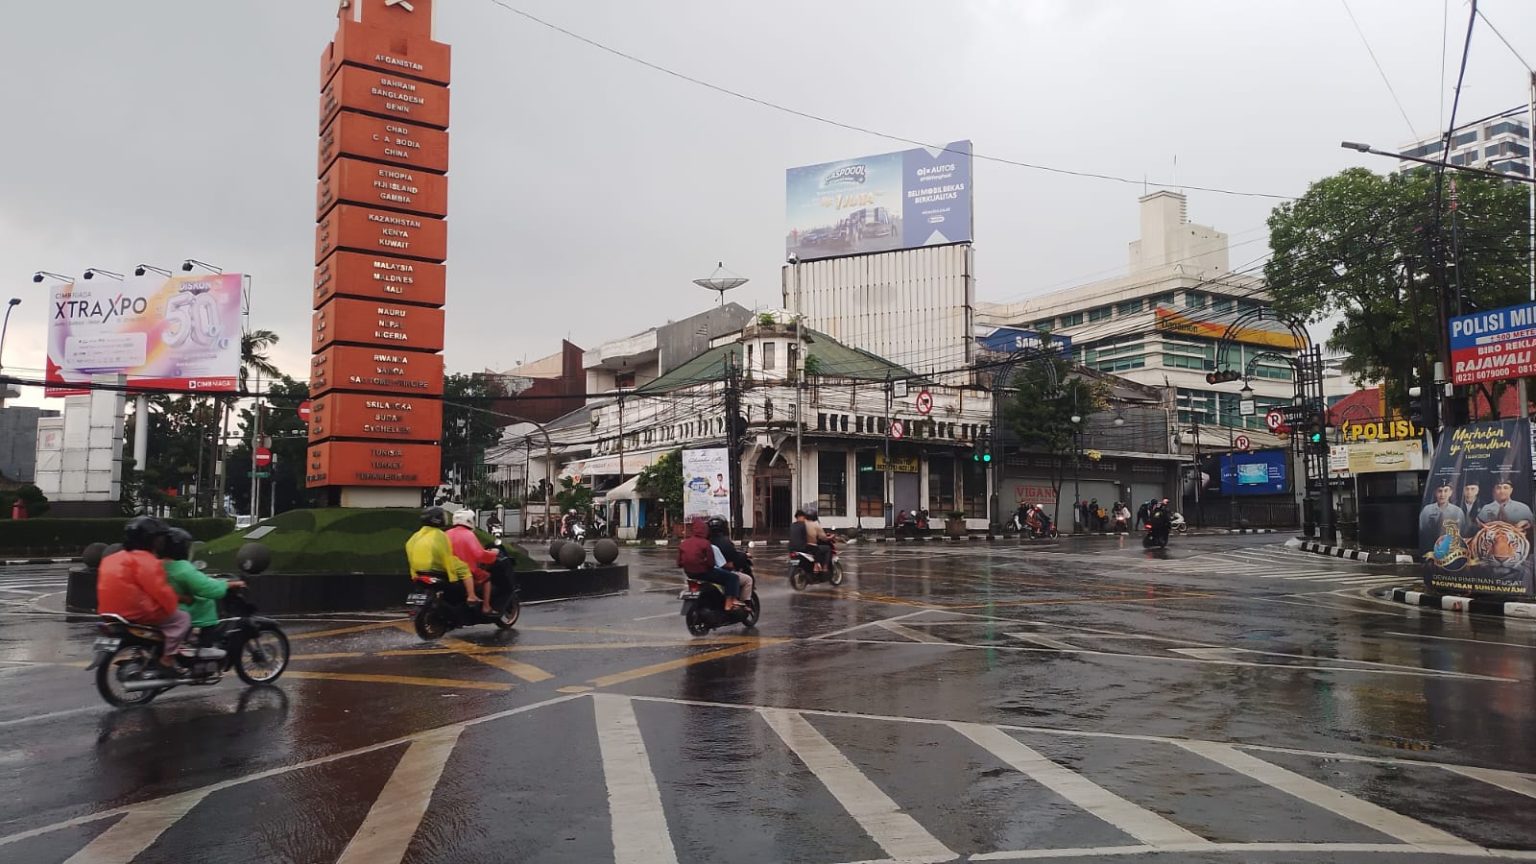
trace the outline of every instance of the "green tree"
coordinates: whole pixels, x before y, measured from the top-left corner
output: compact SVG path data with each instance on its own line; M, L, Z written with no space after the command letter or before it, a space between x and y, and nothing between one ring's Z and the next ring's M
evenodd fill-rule
M1381 175L1363 168L1352 168L1313 183L1301 198L1277 206L1268 219L1273 255L1264 272L1277 311L1315 323L1331 318L1339 319L1328 344L1347 356L1343 366L1358 382L1382 380L1391 406L1404 407L1412 377L1427 378L1432 369L1437 347L1436 276L1432 250L1436 195L1433 171L1417 170ZM1498 308L1527 300L1526 193L1522 185L1462 175L1447 178L1440 201L1447 283L1460 286L1466 310Z
M1046 357L1018 364L1004 386L1016 388L1013 398L1005 403L1004 418L1018 441L1021 450L1051 457L1050 481L1057 503L1054 520L1061 525L1060 493L1066 470L1074 454L1074 433L1077 427L1070 421L1073 416L1085 417L1106 407L1108 386L1102 381L1072 375L1070 364L1060 359Z
M149 396L147 425L149 437L148 460L144 466L133 465L131 459L125 459L123 505L131 512L147 509L179 516L188 515L194 510L194 498L189 494L197 481L211 482L212 476L199 476L199 464L206 466L212 445L212 433L215 421L215 406L207 400L194 397L158 394ZM134 413L125 424L124 453L132 453L135 441L145 420Z
M261 429L263 437L270 437L274 461L266 471L272 476L262 480L262 513L270 512L274 505L277 513L311 504L304 481L307 446L307 426L297 415L297 406L308 398L308 386L279 372L264 391ZM251 407L240 410L237 431L240 442L229 453L227 490L238 513L249 512L252 468L250 440L254 415Z
M492 497L485 483L484 467L486 450L499 441L505 420L494 412L494 401L505 394L497 379L481 374L450 374L445 377L443 428L441 441L443 481L457 484L464 501L483 503Z
M560 514L575 510L581 519L589 523L594 505L594 491L590 486L577 482L570 477L561 477L560 482L560 489L555 496L555 502Z
M681 522L683 515L683 480L681 454L680 448L664 454L651 465L641 470L636 481L636 490L642 497L656 500L661 507L665 518L669 524L665 527L670 531L670 523Z

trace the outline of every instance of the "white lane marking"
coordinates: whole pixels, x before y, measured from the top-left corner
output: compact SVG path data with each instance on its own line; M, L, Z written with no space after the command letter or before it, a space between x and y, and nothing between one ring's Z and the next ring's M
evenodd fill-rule
M1529 797L1536 798L1536 779L1510 771L1467 766L1441 766L1449 771Z
M1519 679L1410 667L1399 667L1367 661L1337 660L1330 658L1307 658L1328 660L1338 663L1363 664L1332 666L1308 664L1269 663L1186 656L1151 655L1080 648L1064 649L993 644L971 644L946 641L945 647L978 650L1029 652L1053 651L1117 659L1146 660L1173 662L1198 663L1288 671L1300 670L1404 676L1448 678L1506 683L1522 683ZM861 639L843 639L840 643L893 647L926 647L926 643L901 642ZM1216 649L1290 658L1303 655L1274 654L1270 652L1246 651L1241 649Z
M1513 647L1536 650L1536 645L1498 641L1460 638L1407 633L1406 632L1388 631L1385 635L1404 637L1412 639L1421 639L1459 642L1478 645Z
M1243 774L1315 806L1360 824L1405 843L1475 850L1481 848L1446 832L1359 798L1353 796L1269 762L1239 751L1228 745L1210 742L1183 741L1179 746L1234 771Z
M1219 843L1193 848L1137 846L1111 847L1087 847L1056 849L1038 849L1013 852L998 852L975 854L970 857L970 861L995 861L1113 857L1142 855L1163 852L1197 852L1203 855L1230 854L1241 856L1271 852L1286 853L1345 854L1343 853L1470 856L1508 860L1536 861L1536 851L1472 848L1460 845L1449 847L1395 844L1254 842L1250 843Z
M900 614L889 618L869 621L818 635L810 638L814 640L823 640L838 636L864 628L878 625L880 621L899 622L911 617L933 611L943 611L937 608L928 609L924 608L913 612Z
M930 834L871 781L807 721L797 712L763 707L757 711L769 725L876 843L891 857L904 861L950 861L958 856Z
M669 612L633 618L632 620L637 621L653 620L672 617L678 617L679 613L675 611L669 611Z
M1018 771L1119 830L1152 847L1175 845L1196 848L1208 845L1208 841L1161 816L1145 809L1099 786L1080 774L1060 766L997 727L966 723L950 723L952 728Z
M599 748L608 795L615 864L675 864L677 857L671 839L658 787L631 702L627 697L601 693L589 696L593 702Z
M187 792L128 808L127 815L69 858L64 864L127 864L147 848L168 828L193 808L209 793L207 789Z
M911 641L935 644L948 644L947 641L929 633L911 629L900 624L889 621L879 621L877 626L891 633Z
M80 713L103 711L99 706L83 706L77 708L62 710L12 719L0 720L0 728L53 719Z
M1275 597L1250 597L1245 599L1261 602L1276 603L1330 611L1401 618L1405 616L1401 612L1388 612L1316 602L1297 602ZM1339 596L1341 600L1348 599L1335 592L1321 592L1335 596ZM1405 610L1418 608L1414 607L1401 606Z
M364 820L338 859L337 864L397 864L402 861L430 802L435 787L463 729L459 726L446 728L415 740L403 755Z
M400 745L455 727L467 727L497 720L576 699L581 696L571 694L505 710L364 746L254 773L218 782L183 794L201 793L206 794L303 769L351 758ZM178 796L170 795L137 804L116 807L30 829L0 837L0 847L62 829L84 824L156 805Z
M1006 634L1011 638L1041 647L1061 651L1075 651L1078 647L1067 642L1042 635L1011 632Z

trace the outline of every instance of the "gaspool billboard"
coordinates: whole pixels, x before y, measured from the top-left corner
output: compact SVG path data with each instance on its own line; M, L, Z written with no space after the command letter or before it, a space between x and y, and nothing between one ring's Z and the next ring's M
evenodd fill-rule
M1477 422L1445 431L1434 455L1418 520L1419 551L1426 567L1426 585L1430 591L1526 598L1533 593L1532 528L1532 439L1530 422L1522 419Z
M965 242L973 240L971 141L956 141L937 151L923 148L789 169L787 173L786 252L806 260Z
M241 274L180 275L168 277L152 274L118 280L105 276L60 286L52 292L47 365L47 396L57 396L88 392L80 387L96 375L124 374L130 388L235 391L238 382L242 280Z
M702 448L682 450L683 500L685 518L704 517L718 517L730 519L729 457L727 448Z

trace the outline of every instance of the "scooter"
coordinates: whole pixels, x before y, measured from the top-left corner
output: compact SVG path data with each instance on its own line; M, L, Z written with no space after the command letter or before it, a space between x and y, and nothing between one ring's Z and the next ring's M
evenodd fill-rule
M1143 544L1144 548L1166 548L1168 541L1168 536L1166 532L1159 532L1151 521L1144 523L1143 527L1144 531Z
M1187 528L1187 524L1181 513L1174 513L1171 518L1170 530L1181 534L1185 534Z
M513 628L520 616L519 590L513 572L514 561L504 548L498 548L498 559L489 566L491 577L488 583L492 593L492 611L487 615L479 604L468 604L460 600L449 600L445 595L449 582L444 576L418 575L412 578L420 586L406 597L406 605L414 609L414 628L419 638L428 641L439 639L454 629L490 623L503 630Z
M165 691L181 685L211 686L218 683L230 668L248 685L269 685L279 680L290 660L288 639L277 621L258 615L255 605L246 598L243 589L231 588L222 600L225 615L211 631L205 630L197 647L189 642L175 657L176 666L187 674L176 677L157 676L164 647L164 636L158 627L136 623L114 614L102 614L98 636L93 645L94 656L86 670L94 672L96 686L104 701L116 707L144 706ZM242 578L249 580L265 567L251 565Z
M810 552L790 552L788 559L788 581L794 591L803 591L812 583L827 583L837 587L844 582L844 567L834 544L831 559L831 566L820 573L814 572L815 558Z
M719 627L741 624L749 630L757 625L760 615L760 602L755 588L748 603L738 603L731 611L725 609L726 594L719 584L688 578L686 589L678 595L683 602L681 611L688 631L695 636L702 636Z
M587 529L585 525L579 521L572 521L569 525L566 531L566 539L578 543L583 543L586 537Z

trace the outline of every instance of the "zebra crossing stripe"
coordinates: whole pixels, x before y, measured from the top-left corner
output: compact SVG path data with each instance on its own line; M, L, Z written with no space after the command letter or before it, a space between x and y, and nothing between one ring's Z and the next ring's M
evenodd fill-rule
M592 694L600 754L607 787L615 864L676 864L677 858L672 842L656 781L632 705L628 698L609 694Z
M1221 743L1197 741L1177 741L1178 746L1320 808L1394 838L1405 843L1481 852L1477 845L1403 815L1358 798Z
M946 862L959 857L928 832L861 772L799 713L783 709L761 708L758 713L866 832L891 858L906 862Z
M148 847L167 829L203 800L212 789L205 788L163 798L129 809L125 817L69 858L64 864L127 864Z
M1103 788L1082 775L1058 765L999 728L971 723L949 723L950 727L1017 770L1079 807L1151 847L1178 846L1188 850L1209 845L1209 841Z
M409 845L426 811L436 785L464 727L452 726L431 733L415 740L403 755L362 823L338 859L336 864L398 864L403 860Z

